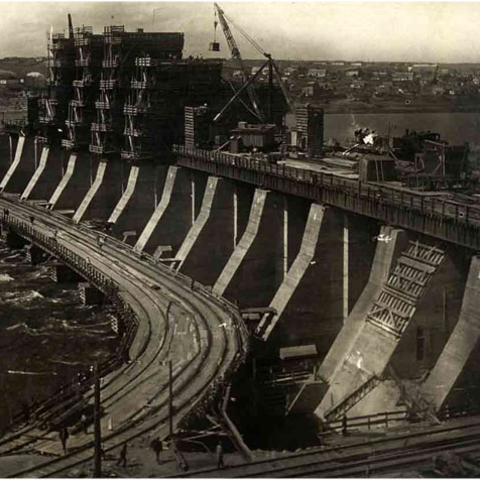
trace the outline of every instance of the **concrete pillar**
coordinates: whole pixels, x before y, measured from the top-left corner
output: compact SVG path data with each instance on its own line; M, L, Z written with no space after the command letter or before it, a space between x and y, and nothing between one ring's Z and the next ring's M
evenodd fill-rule
M122 168L121 159L112 157L107 160L103 158L99 163L93 183L73 216L73 220L76 224L83 220L92 219L103 220L107 221L115 206L121 197L122 186L121 179L121 170Z
M446 252L427 239L419 243L411 242L401 251L395 266L384 283L378 295L373 298L359 327L350 329L350 337L343 340L352 347L344 350L346 354L338 357L339 361L329 378L329 390L315 410L315 415L329 420L348 411L355 415L361 415L367 413L359 407L363 399L369 414L373 408L370 394L382 380L382 376L403 337L413 325L413 320L423 301L429 301L430 293L426 296L427 289L442 282L441 270L449 267L444 261ZM393 389L389 404L382 397L381 408L394 408L398 399L398 391ZM320 368L320 374L325 380L325 369ZM349 398L356 398L353 404L345 402ZM351 324L347 321L346 326Z
M35 200L44 200L47 204L62 178L63 174L64 157L69 154L58 147L50 147L45 146L42 152L39 165L27 186L21 196L22 199Z
M404 378L420 377L433 368L442 352L452 331L461 317L462 300L464 297L470 263L470 255L466 256L462 248L447 246L445 258L441 266L429 284L427 294L422 297L411 320L398 345L390 362L393 366L398 376Z
M18 140L18 136L9 134L10 135L0 135L0 180L4 177L14 159L16 147Z
M5 232L2 231L2 234L5 234L5 241L8 248L13 249L22 249L24 246L29 244L29 242L24 238L12 231L7 231Z
M469 271L458 321L452 331L445 346L421 390L422 395L438 410L443 406L461 376L466 371L466 366L479 344L480 332L480 258L476 255L471 257ZM465 403L465 397L461 403ZM450 323L447 318L446 324Z
M51 273L51 277L54 282L59 283L76 283L85 282L84 278L76 272L66 265L58 263L52 267Z
M280 284L283 279L283 209L284 205L282 195L260 189L256 189L246 230L213 288L214 293L226 296L239 302L240 306L251 307L264 307L269 304Z
M268 349L309 344L315 344L320 355L325 356L343 324L345 284L344 259L345 250L343 242L344 230L343 213L317 204L312 204L309 209L308 219L303 230L299 229L301 244L285 278L269 306L278 312L272 316L265 315L256 329L256 335L268 342ZM295 218L298 214L289 216Z
M343 246L343 311L343 318L344 322L347 320L349 312L349 250L349 221L348 214L344 212L343 239L342 240Z
M170 167L167 176L161 200L134 247L136 251L145 251L153 254L159 246L172 246L171 255L175 256L192 225L192 221L195 217L196 205L201 205L199 198L204 192L207 176L195 173L176 167Z
M78 285L79 292L83 305L89 305L98 306L103 304L105 297L103 293L95 287L90 284L91 283L83 282Z
M178 251L176 257L180 262L177 268L182 272L205 285L213 285L233 252L235 235L238 230L238 226L235 222L235 216L234 199L236 198L238 208L238 196L235 197L235 187L232 181L215 177L209 177L206 188L200 212Z
M307 270L317 268L317 262L319 259L315 257L320 230L324 216L325 211L324 207L313 203L310 208L310 212L303 236L303 241L297 256L291 267L287 272L281 284L269 306L275 309L277 313L272 318L268 315L264 316L257 328L256 335L261 337L265 341L269 338L274 328L280 320L284 323L283 319L287 306L291 306L293 296L300 290L300 286ZM297 314L296 308L293 308L295 318L294 322L295 326L289 334L294 335L300 320ZM286 233L284 227L284 247L288 240L288 228ZM288 258L285 254L284 263L284 268L286 268ZM317 331L317 325L312 330L311 334L315 335L315 331ZM307 288L312 289L312 284L307 281ZM284 252L289 249L284 248ZM316 297L311 294L311 298ZM284 326L283 330L287 330ZM284 220L286 216L284 213Z
M346 212L343 212L344 217L344 287L346 291L344 297L344 318L346 319L354 307L358 299L362 293L370 277L370 273L378 242L378 236L380 232L380 225L375 219ZM382 245L386 242L380 242Z
M32 244L27 247L28 248L27 253L27 260L33 265L37 265L45 261L46 261L49 256L49 254L35 244Z
M89 190L92 182L93 171L97 171L98 162L97 158L83 152L71 153L68 157L67 167L63 169L64 173L62 178L49 201L50 208L59 211L72 211L72 213L79 207L82 201Z
M407 245L407 240L402 231L393 229L394 228L386 226L381 228L380 237L385 240L375 242L376 247L374 259L371 268L368 282L341 330L328 350L327 354L322 363L319 370L319 376L326 381L330 380L334 372L339 366L345 358L361 328L365 318L372 303L379 294L389 275L390 271L400 252Z
M36 169L37 163L36 159L38 152L41 148L41 144L37 144L35 137L28 137L20 136L17 146L14 161L10 166L7 172L0 183L0 190L11 193L22 193Z
M157 205L156 200L161 192L157 192L157 188L165 183L168 167L164 165L157 165L151 162L142 162L138 167L138 172L133 190L127 186L122 197L107 222L113 224L113 233L117 236L121 236L123 232L128 230L135 231L137 235L131 238L136 240L153 214ZM132 175L129 175L129 180L131 186L132 184Z

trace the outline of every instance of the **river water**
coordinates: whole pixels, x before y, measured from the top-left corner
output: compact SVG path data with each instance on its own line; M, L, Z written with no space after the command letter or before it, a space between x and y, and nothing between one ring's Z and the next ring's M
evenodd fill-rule
M406 129L420 131L430 130L441 134L442 138L446 140L451 144L462 144L468 141L480 145L480 113L394 113L386 114L325 114L324 121L324 140L334 139L343 144L353 139L353 132L360 127L367 127L374 130L380 134L387 134L389 129L392 136L402 136Z
M50 268L48 264L33 266L28 263L25 250L10 250L0 243L0 433L7 426L13 414L22 410L23 406L52 394L63 384L75 378L78 373L89 369L95 360L102 361L116 348L117 340L111 329L109 320L99 307L83 306L76 284L56 284L50 278Z

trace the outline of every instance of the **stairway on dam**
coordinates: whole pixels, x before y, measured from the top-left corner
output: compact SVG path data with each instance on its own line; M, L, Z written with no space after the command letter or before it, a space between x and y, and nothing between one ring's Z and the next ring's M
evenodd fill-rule
M421 243L418 241L410 243L400 254L393 269L376 297L369 304L366 315L347 353L340 360L328 379L329 389L315 411L316 415L327 421L332 421L341 417L358 403L380 383L385 370L397 346L399 340L405 331L430 283L444 260L445 251L435 246Z

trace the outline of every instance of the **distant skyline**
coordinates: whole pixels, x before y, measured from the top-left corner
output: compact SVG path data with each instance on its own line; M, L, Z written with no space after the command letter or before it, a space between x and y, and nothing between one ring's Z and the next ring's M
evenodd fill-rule
M480 2L259 2L237 2L219 1L227 14L268 52L278 59L301 60L324 60L463 63L480 63ZM143 27L147 31L179 31L185 33L185 54L229 58L230 54L221 27L217 26L217 40L222 44L222 51L216 55L208 51L208 45L213 39L213 3L201 2L0 2L0 57L15 56L46 56L46 37L52 25L54 32L67 31L67 12L72 14L74 27L85 25L92 26L95 33L102 33L104 25L124 25L128 31ZM260 54L233 28L234 35L244 58L261 58Z

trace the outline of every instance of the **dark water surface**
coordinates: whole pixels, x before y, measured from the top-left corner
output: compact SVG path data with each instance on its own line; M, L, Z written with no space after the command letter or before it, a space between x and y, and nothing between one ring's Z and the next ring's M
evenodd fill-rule
M22 410L23 406L52 394L62 385L75 378L79 372L89 369L95 360L102 361L116 348L117 340L111 329L109 320L99 307L90 307L82 305L77 286L73 284L56 284L49 277L51 265L31 266L26 259L26 252L22 250L10 250L0 243L0 429L4 430L14 413Z
M480 143L480 113L394 113L386 114L325 114L325 140L335 139L342 143L353 139L353 132L360 127L367 127L376 131L380 134L388 134L389 127L391 136L400 136L404 134L406 129L421 131L431 130L438 133L451 144L462 144L466 142Z

